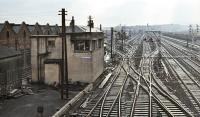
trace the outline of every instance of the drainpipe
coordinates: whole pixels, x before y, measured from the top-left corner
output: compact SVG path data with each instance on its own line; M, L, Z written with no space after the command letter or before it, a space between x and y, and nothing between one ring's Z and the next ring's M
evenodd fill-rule
M37 42L37 67L38 75L37 73L38 77L38 82L40 79L39 71L40 73L39 68L39 38L38 37L36 38Z

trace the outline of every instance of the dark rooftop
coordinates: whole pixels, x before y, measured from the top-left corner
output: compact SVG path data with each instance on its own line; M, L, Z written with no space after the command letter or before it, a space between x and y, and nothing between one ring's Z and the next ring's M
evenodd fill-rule
M14 31L16 32L14 33L18 33L21 27L21 24L14 24L12 26Z

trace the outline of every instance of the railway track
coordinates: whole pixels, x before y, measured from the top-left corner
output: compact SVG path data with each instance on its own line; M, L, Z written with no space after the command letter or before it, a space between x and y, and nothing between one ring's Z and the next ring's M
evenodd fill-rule
M178 80L182 86L182 87L185 91L185 92L189 98L191 102L195 108L196 110L194 112L196 116L199 116L200 110L200 96L198 92L200 91L200 86L197 80L193 75L193 72L189 72L184 65L185 63L188 67L189 65L191 70L192 66L182 59L181 60L182 61L180 65L180 59L180 58L175 59L172 55L179 55L181 54L177 52L177 48L175 51L171 46L170 49L165 46L162 46L166 48L164 48L162 49L163 53L163 56L170 56L171 59L165 59L166 65L170 68L174 75Z
M145 48L143 50L144 55L142 58L140 66L141 70L137 73L134 69L135 68L131 67L139 76L139 78L133 80L138 83L137 88L134 98L136 98L134 100L131 116L153 116L157 115L164 116L181 116L179 117L188 116L192 116L187 110L174 99L173 99L171 95L162 88L162 86L157 83L154 77L156 77L155 76L152 69L153 63L153 59L151 58L156 54L151 54L155 52L151 52L150 50L150 47L147 43L143 42ZM149 56L152 55L154 55L153 56Z
M122 61L121 63L116 70L117 70L116 74L114 75L112 80L107 84L110 85L106 87L103 94L100 95L103 95L99 98L94 98L87 107L84 111L81 112L80 116L85 116L87 117L92 116L105 117L112 116L114 117L119 116L119 117L123 116L127 116L126 113L126 112L128 108L125 109L125 104L128 104L121 101L128 97L123 96L125 95L123 91L126 86L128 78L128 67L124 58L127 58L128 55L129 57L132 51L137 48L133 47L132 50L127 53L129 54L125 54L122 52L117 51L117 52L122 58L123 56Z
M183 45L181 46L186 46L187 45L187 41L179 40L181 39L172 38L167 36L163 36L163 38L164 38L171 41L172 42L179 44ZM199 50L200 45L189 42L188 41L188 46L192 47L194 49Z
M116 74L113 77L111 81L109 81L107 88L106 86L104 91L100 96L99 94L100 98L96 97L92 100L89 103L85 109L78 115L80 116L84 116L88 117L92 116L105 117L111 116L115 117L117 116L121 116L122 111L126 111L124 110L123 109L123 103L121 102L123 95L124 88L128 78L127 73L125 69L127 69L127 67L123 65L125 65L124 61L122 61L122 63L118 66Z
M196 58L198 54L195 53L197 52L186 51L188 50L183 47L181 47L177 45L172 44L165 42L167 44L171 47L169 48L174 50L172 51L168 51L174 56L178 56L182 57L180 56L184 57L183 59L179 59L177 58L178 61L183 65L184 65L185 68L192 73L194 77L196 77L197 80L200 81L200 79L198 78L200 75L199 69L200 70L199 60L197 59ZM164 45L163 47L165 47Z
M142 53L140 62L138 70L135 66L134 55L137 47L133 46L127 46L124 52L116 51L122 58L120 63L113 72L110 78L102 89L96 89L90 93L88 97L76 111L77 115L75 116L94 117L142 117L154 117L158 116L167 117L193 117L193 116L187 107L174 95L170 92L166 91L167 88L157 79L159 79L154 71L154 57L156 58L158 55L158 45L156 45L153 51L148 42L142 42L143 46L142 47ZM131 41L129 42L140 43L142 38L145 35L141 35L137 37L140 38L140 41Z

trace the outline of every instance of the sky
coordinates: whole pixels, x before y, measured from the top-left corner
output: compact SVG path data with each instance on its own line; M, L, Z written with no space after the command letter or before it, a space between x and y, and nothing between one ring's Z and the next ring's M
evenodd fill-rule
M69 24L69 21L73 15L75 17L75 21L77 25L87 25L88 16L90 15L93 17L94 23L96 27L100 25L106 26L127 25L125 26L132 25L143 25L150 24L148 25L163 24L182 24L186 25L191 24L200 24L200 0L0 0L0 22L2 23L7 20L12 23L21 23L24 21L29 24L35 24L37 21L40 24L46 24L48 23L52 25L57 24L61 25L61 16L58 15L58 11L62 8L65 8L68 12L66 18L66 24Z

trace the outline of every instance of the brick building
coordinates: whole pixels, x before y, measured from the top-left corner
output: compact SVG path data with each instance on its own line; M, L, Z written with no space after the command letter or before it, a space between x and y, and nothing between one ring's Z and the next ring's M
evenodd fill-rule
M20 24L9 23L8 21L3 22L5 23L0 23L0 44L1 46L5 46L10 48L14 48L22 53L22 65L24 69L24 74L22 79L31 79L31 41L30 36L33 35L52 35L60 33L60 29L58 25L51 25L47 24L45 25L41 25L38 23L37 23L34 25L27 24L24 22L23 22Z

